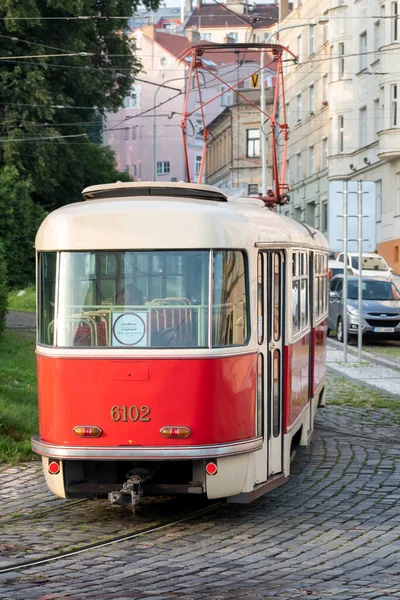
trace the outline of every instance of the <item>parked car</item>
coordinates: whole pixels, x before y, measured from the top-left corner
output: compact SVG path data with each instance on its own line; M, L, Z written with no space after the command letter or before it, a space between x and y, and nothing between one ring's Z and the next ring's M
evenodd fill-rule
M343 274L344 272L344 262L342 262L335 260L328 260L328 267L329 279L338 274ZM351 267L348 267L348 276L353 275L353 271Z
M362 336L381 337L388 339L400 339L400 292L393 282L383 279L368 277L362 279ZM343 342L344 337L343 320L344 313L343 298L343 275L337 275L331 279L329 289L329 302L328 331L336 331L338 341ZM348 329L349 340L353 336L358 335L359 316L358 305L358 278L352 275L348 280L348 299L347 303Z
M362 253L362 271L361 273L363 277L374 277L385 278L389 280L393 280L392 269L380 255L373 253ZM358 275L359 271L359 257L358 253L347 253L348 261L348 267L352 269L354 275ZM340 253L337 257L338 262L344 263L344 254Z

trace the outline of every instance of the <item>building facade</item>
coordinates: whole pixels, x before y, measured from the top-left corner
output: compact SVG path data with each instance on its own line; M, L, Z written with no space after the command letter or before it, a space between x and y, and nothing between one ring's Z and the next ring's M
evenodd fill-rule
M259 111L238 96L230 106L225 107L223 111L212 121L208 125L209 140L207 144L206 167L206 183L219 187L223 190L245 195L258 194L261 190L262 179L261 146L261 119ZM240 90L255 104L259 106L260 100L260 89L249 90ZM267 148L268 181L272 181L271 152L271 147L268 143ZM267 94L267 113L270 109L273 95L270 87Z
M400 31L397 16L398 2L373 0L361 0L356 3L345 3L340 0L303 0L279 23L279 40L299 56L298 64L287 67L286 81L286 103L289 114L290 138L288 158L289 172L289 183L292 187L290 211L293 217L316 226L327 234L327 208L329 180L373 181L376 185L376 214L377 252L383 256L396 273L400 273L400 116L398 102L400 87L400 74L396 66L396 54L400 47ZM293 27L294 22L302 26Z

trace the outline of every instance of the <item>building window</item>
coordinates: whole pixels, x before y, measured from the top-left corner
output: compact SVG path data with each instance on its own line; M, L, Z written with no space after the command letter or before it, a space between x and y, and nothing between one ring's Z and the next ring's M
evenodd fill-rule
M306 213L305 217L306 223L307 223L313 227L317 226L316 225L315 221L316 215L316 206L315 201L310 201L312 202L307 202L306 207Z
M131 174L133 178L136 178L137 176L137 168L136 164L133 164L131 168Z
M299 182L302 180L302 158L301 153L297 153L296 156L296 181Z
M315 111L315 88L314 84L311 84L308 89L309 103L309 113L310 115L314 115Z
M325 170L328 166L328 138L324 138L322 139L321 158L321 168Z
M232 98L233 100L233 92L232 90L228 90L220 97L221 101L221 106L228 107L226 106L231 106L233 103ZM220 92L224 92L226 90L226 86L222 85L220 89Z
M301 34L297 36L296 41L296 51L298 64L301 64L302 60L302 38Z
M374 100L373 108L374 114L374 133L376 137L379 130L380 132L381 127L380 118L380 113L379 98L378 98Z
M170 172L170 162L168 161L159 161L161 162L157 162L157 175L162 175L169 174Z
M328 21L326 21L322 23L322 44L324 45L328 40ZM326 15L327 20L328 18L327 13L324 13L324 15Z
M258 193L258 184L248 184L248 195L257 195Z
M302 97L301 93L296 96L296 121L299 122L301 121L302 117Z
M211 33L202 32L200 35L201 39L201 40L208 41L212 41L212 37Z
M367 109L365 106L360 109L360 145L363 146L367 145L368 134L367 127Z
M199 176L201 165L202 156L200 155L196 155L195 164L195 174Z
M200 117L200 119L196 119L196 137L197 139L201 139L202 137L202 131L203 127L202 120Z
M339 52L338 53L339 63L338 67L339 79L341 79L344 77L345 67L345 56L344 58L345 50L345 46L343 42L342 42L338 44L338 48Z
M379 58L379 51L381 44L381 32L380 21L376 21L374 25L374 44L375 56L375 60Z
M311 55L315 53L315 33L316 29L315 25L310 25L309 28L309 55Z
M291 164L290 159L287 159L286 164L286 180L289 185L291 184L291 173L290 168Z
M360 35L360 70L362 70L366 69L368 65L367 44L367 34L368 33L364 32Z
M289 101L285 103L286 123L290 128L290 103Z
M392 86L391 84L391 127L397 127L397 84L393 84Z
M135 140L137 136L136 133L136 126L135 126L133 127L132 128L132 140Z
M328 74L324 74L322 78L322 104L325 105L327 104L328 100Z
M260 129L246 129L246 153L248 157L252 158L260 156Z
M391 5L391 12L392 20L391 18L392 28L392 42L397 42L398 40L398 2L392 2Z
M228 37L230 42L237 43L238 41L238 32L231 32L227 34L227 38Z
M308 169L309 171L308 175L310 176L314 175L315 169L315 157L314 146L310 146L308 150Z
M140 86L136 85L131 88L129 95L125 97L123 104L124 108L131 109L136 109L140 108L141 100L141 90Z
M344 116L339 114L338 119L338 152L340 153L344 151Z
M379 180L375 182L376 202L376 222L380 222L382 218L382 182L383 181Z
M321 222L321 226L322 232L326 232L328 229L328 203L327 199L322 201L321 210L321 218L322 216Z

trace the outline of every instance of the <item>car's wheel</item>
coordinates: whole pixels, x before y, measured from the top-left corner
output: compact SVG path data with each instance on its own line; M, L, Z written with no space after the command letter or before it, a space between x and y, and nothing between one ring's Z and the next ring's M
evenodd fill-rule
M344 339L343 321L341 317L338 318L337 327L337 338L338 342L343 343Z

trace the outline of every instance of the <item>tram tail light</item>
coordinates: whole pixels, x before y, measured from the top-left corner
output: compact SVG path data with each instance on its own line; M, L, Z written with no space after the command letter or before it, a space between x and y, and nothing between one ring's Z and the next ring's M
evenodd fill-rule
M187 427L181 426L177 427L173 427L169 426L167 427L163 427L160 431L161 435L166 438L186 438L190 436L191 434L191 430Z
M48 472L53 475L55 475L59 473L60 471L60 465L58 460L53 460L49 462L48 467Z
M79 437L86 438L96 438L101 436L103 432L102 431L98 426L77 426L73 428L73 433Z
M206 465L205 469L207 474L210 475L214 475L217 473L218 469L217 464L214 462L208 462Z

